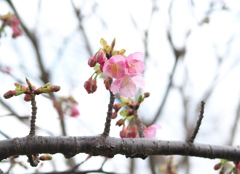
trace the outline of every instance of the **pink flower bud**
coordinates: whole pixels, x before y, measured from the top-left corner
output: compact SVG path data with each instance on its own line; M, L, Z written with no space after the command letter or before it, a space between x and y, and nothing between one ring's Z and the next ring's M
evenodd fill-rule
M134 125L129 133L129 137L134 138L136 138L137 134L138 134L137 129L136 125L135 127Z
M18 91L14 90L10 90L3 95L5 99L8 99L14 96Z
M98 63L100 64L104 64L105 61L107 61L106 54L103 50L99 50L101 51L97 52L96 57Z
M55 85L51 85L53 86L50 86L50 92L56 92L60 90L61 89L60 86Z
M110 77L106 77L104 80L104 84L106 89L109 90L111 86L113 79Z
M92 93L94 93L97 89L97 87L96 80L92 80L91 76L84 84L84 88L86 89L89 94Z
M94 55L93 57L92 57L88 60L88 64L90 67L94 67L96 65L97 61Z
M118 113L117 112L113 112L111 118L111 119L115 119L117 117Z
M121 109L122 106L121 103L117 103L113 105L113 109L117 112Z
M76 105L72 107L71 110L71 115L69 116L75 117L79 115L80 115L80 113L76 106Z
M30 94L26 94L24 97L24 100L28 102L31 101L32 98Z

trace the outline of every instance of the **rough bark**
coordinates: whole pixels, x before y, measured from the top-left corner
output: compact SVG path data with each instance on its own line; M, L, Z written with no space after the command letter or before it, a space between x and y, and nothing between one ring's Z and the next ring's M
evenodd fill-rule
M127 156L125 157L137 158L139 157L143 159L150 155L178 155L191 156L202 157L212 159L216 158L225 159L232 161L240 161L240 148L228 146L222 146L210 145L195 143L193 144L185 142L179 141L168 141L156 140L141 138L137 138L133 139L129 138L119 138L107 137L106 139L102 136L80 137L73 137L61 136L57 137L49 136L35 136L29 137L16 138L5 140L0 141L0 160L7 158L14 155L27 155L41 153L51 153L49 154L61 153L67 158L73 157L75 155L81 153L86 153L93 156L102 155L100 156L112 157L117 154L121 154Z

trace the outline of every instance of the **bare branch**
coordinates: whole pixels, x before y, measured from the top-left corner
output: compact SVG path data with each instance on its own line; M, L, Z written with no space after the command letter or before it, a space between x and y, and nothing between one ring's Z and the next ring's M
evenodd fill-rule
M0 160L16 155L26 155L40 153L51 153L49 154L62 153L66 158L70 158L77 154L82 153L86 153L93 156L104 156L112 158L117 154L121 154L131 158L144 158L150 155L179 155L200 157L212 159L216 158L225 159L232 161L240 161L240 148L236 147L211 145L195 143L192 145L186 142L180 141L167 141L157 140L142 138L119 138L107 137L104 143L102 143L102 136L76 137L72 137L62 136L58 137L40 136L34 136L29 139L29 137L17 138L5 140L0 141Z
M202 100L201 105L200 114L197 122L193 132L191 136L187 139L187 142L191 144L194 142L194 138L195 139L200 127L202 119L203 119L204 109L205 102L203 101Z

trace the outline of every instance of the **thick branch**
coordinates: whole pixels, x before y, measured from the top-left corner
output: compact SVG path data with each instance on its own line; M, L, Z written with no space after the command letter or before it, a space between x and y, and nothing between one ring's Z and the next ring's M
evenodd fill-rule
M228 146L221 146L201 144L195 143L192 145L186 142L176 141L164 141L141 138L130 139L132 138L118 138L106 137L105 143L102 143L102 136L80 137L52 137L34 136L30 139L26 137L4 140L0 141L0 160L7 158L14 155L27 155L39 153L51 153L49 154L62 153L67 158L73 157L75 155L79 153L86 153L93 156L97 156L99 155L108 157L112 157L117 154L121 154L127 157L136 158L143 158L150 155L178 155L191 156L202 157L212 159L216 158L225 159L232 161L240 161L240 148Z

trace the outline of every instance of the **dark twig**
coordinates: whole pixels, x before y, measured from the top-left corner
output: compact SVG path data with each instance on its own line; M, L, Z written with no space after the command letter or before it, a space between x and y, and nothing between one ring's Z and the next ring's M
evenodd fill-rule
M115 95L110 91L109 90L110 94L110 101L108 105L108 110L106 119L104 131L102 135L106 138L108 136L109 136L110 129L111 123L111 119L113 106L115 98Z
M29 135L28 140L31 140L31 137L35 136L35 126L37 110L36 102L35 97L36 93L35 95L34 90L32 86L32 85L28 79L26 77L26 82L27 82L31 97L32 113L30 125L30 131ZM27 155L28 158L31 165L31 166L36 167L38 165L39 161L39 159L38 154L33 154L35 155Z
M194 142L194 138L195 139L200 127L202 119L203 119L204 109L205 102L203 100L201 103L200 114L197 122L193 132L191 136L187 139L187 142L192 144Z
M30 131L29 136L34 136L35 134L35 125L36 119L37 109L35 97L34 91L32 87L32 85L28 79L26 77L26 82L27 82L31 97L31 100L32 112L30 126Z

